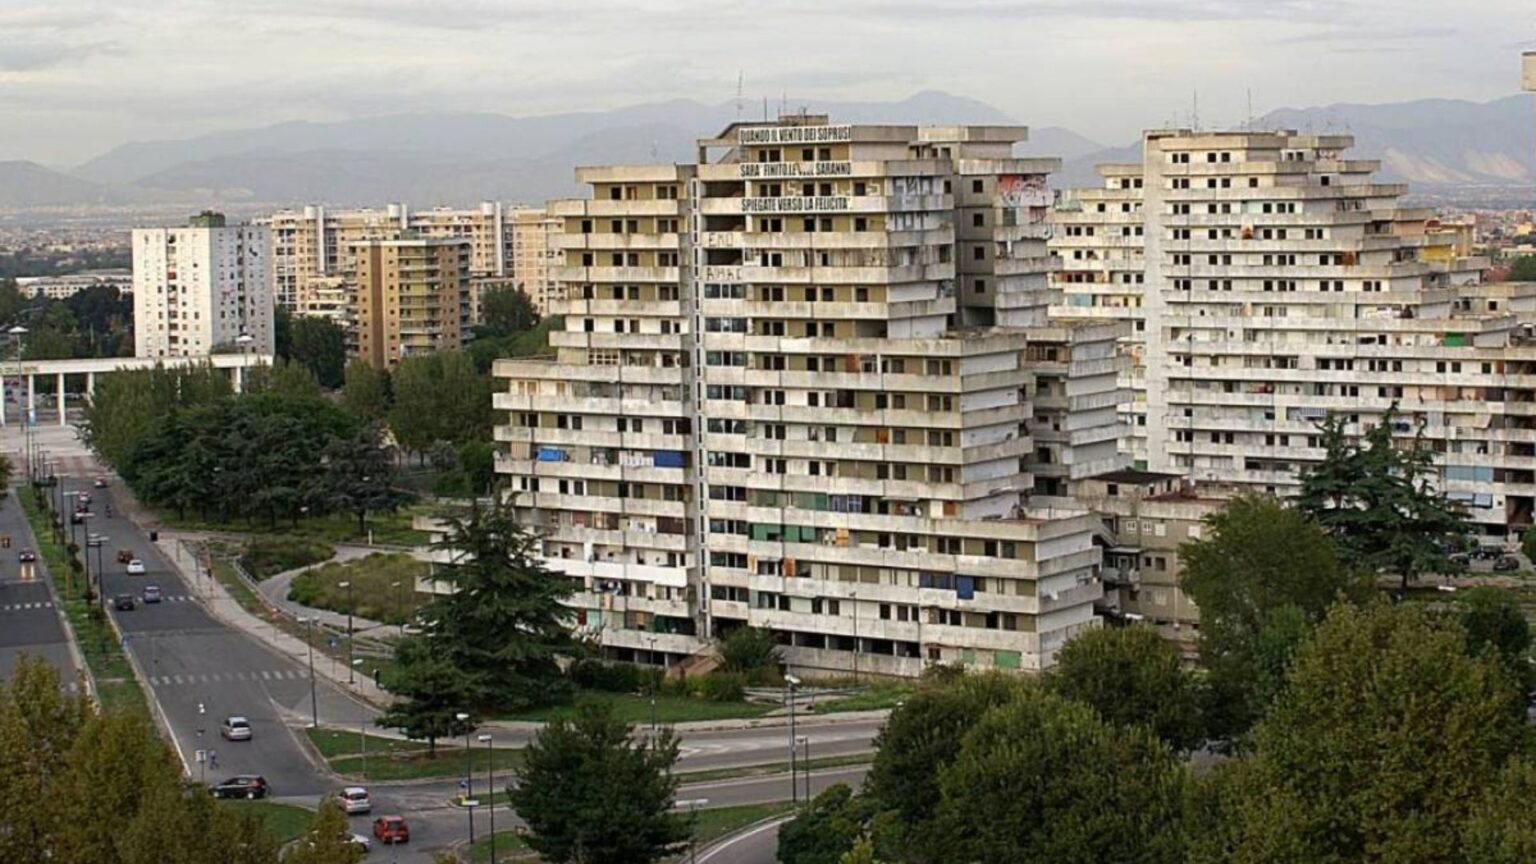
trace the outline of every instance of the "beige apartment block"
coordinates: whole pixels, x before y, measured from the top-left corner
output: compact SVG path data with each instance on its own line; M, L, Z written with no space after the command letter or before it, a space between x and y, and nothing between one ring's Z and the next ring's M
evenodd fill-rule
M1046 669L1067 637L1097 623L1100 552L1092 540L1101 520L1082 510L1033 508L1034 425L1052 419L1087 464L1098 459L1097 440L1071 440L1074 407L1096 413L1082 427L1115 426L1115 328L1046 329L1045 175L1056 163L1010 157L1023 128L836 125L813 115L735 125L699 143L698 164L579 168L590 199L550 203L562 262L553 274L565 329L550 334L550 357L497 361L498 467L525 522L540 531L547 564L575 581L578 624L617 658L670 663L701 653L718 636L744 624L773 629L791 666L827 674L916 675L931 661L1018 670ZM1067 400L1037 407L1037 369L1063 392L1109 393L1110 409Z
M1525 51L1522 56L1522 88L1527 91L1536 92L1536 51Z
M1143 165L1105 167L1105 189L1079 192L1052 216L1059 229L1051 245L1063 263L1055 281L1064 295L1053 316L1124 320L1136 328L1126 347L1140 369L1127 380L1137 393L1128 416L1144 448L1134 454L1142 467L1191 479L1221 495L1243 490L1285 495L1295 491L1301 469L1322 459L1317 423L1329 412L1342 416L1351 435L1366 432L1395 403L1401 412L1396 430L1405 439L1422 431L1437 456L1442 488L1466 505L1473 521L1488 535L1509 536L1529 525L1536 489L1536 421L1529 285L1479 285L1486 261L1463 256L1461 233L1438 225L1431 210L1402 207L1405 186L1375 182L1377 163L1347 158L1351 138L1276 132L1203 133L1176 130L1147 133ZM1133 213L1139 200L1141 238L1114 216ZM1138 285L1133 254L1119 255L1126 244L1140 246L1143 264Z
M353 310L357 354L377 369L392 368L403 357L462 347L469 335L469 244L461 239L437 239L408 236L393 239L364 241L353 245Z
M256 221L270 230L270 261L276 306L298 314L317 314L325 302L314 295L323 288L310 285L313 280L345 275L351 265L351 246L362 241L395 237L405 230L407 212L403 205L393 204L383 209L351 209L333 210L317 205L279 211Z
M526 293L541 316L551 313L556 301L563 299L560 293L560 283L553 278L554 268L560 265L564 254L554 246L554 241L564 231L564 220L549 213L545 209L519 208L510 213L509 222L511 233L509 259L511 263L509 273L514 285Z

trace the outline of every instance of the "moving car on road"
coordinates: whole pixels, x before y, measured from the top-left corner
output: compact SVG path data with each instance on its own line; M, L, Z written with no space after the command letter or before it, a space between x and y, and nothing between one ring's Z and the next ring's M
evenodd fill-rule
M119 611L132 611L136 608L137 602L136 598L130 594L117 595L114 599L114 608Z
M221 728L221 735L224 739L232 741L250 740L252 736L252 730L247 718L240 716L229 716L223 722Z
M126 564L134 559L134 555L129 549L121 549L117 551L116 558L119 564Z
M403 817L399 816L381 816L373 821L373 835L383 843L389 845L408 842L409 838L409 829Z
M37 558L36 553L30 549L22 549L18 554L18 561L24 563L31 563L36 562Z
M344 811L349 814L359 814L371 812L371 798L366 788L357 786L344 787L337 798Z
M351 843L358 847L364 855L371 851L372 843L372 839L364 835L352 833L349 838Z
M143 591L143 602L147 604L160 603L162 599L162 593L159 585L146 585Z
M127 562L126 567L126 571L128 575L144 575L146 572L146 568L142 560L135 558Z
M265 798L271 794L271 789L264 777L257 775L237 775L211 787L211 792L215 798L239 798L252 799Z
M93 485L96 489L105 488L109 485L106 477L99 476L94 479Z

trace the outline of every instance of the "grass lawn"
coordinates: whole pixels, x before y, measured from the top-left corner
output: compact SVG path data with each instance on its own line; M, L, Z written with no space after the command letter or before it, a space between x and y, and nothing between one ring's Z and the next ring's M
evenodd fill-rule
M285 844L303 834L309 827L314 814L312 810L300 806L263 800L220 800L220 805L242 813L252 814L259 818L280 844Z
M773 711L778 706L739 702L715 702L689 697L660 694L655 697L655 714L657 723L669 723L758 717ZM625 722L640 725L650 724L652 715L650 696L593 691L581 691L572 704L547 707L497 718L505 720L542 721L574 717L579 703L592 701L609 703L615 716Z
M702 845L739 830L759 821L791 810L794 806L788 802L773 803L697 810L695 828L695 842ZM687 860L685 856L677 860Z
M814 712L820 714L854 711L893 709L901 702L910 697L916 690L909 685L896 683L883 683L870 686L860 692L834 700L818 701L814 704Z
M291 582L288 599L306 606L344 613L350 611L357 616L396 625L405 623L419 606L431 599L429 595L414 592L415 579L428 573L429 565L402 553L374 553L348 562L331 562L301 573ZM343 581L351 582L350 590L337 587Z
M233 565L227 560L214 558L211 567L214 577L223 585L242 608L254 615L266 617L267 607L245 581L238 576Z
M345 729L306 729L310 739L336 773L374 781L460 777L471 772L477 782L483 784L486 778L486 747L473 745L467 753L458 741L439 741L436 757L431 757L426 742L404 741L371 735L367 736L367 758L363 757L359 733ZM494 766L497 773L509 772L522 764L522 750L514 748L493 748Z
M518 858L533 856L523 838L513 831L498 831L495 835L495 842L498 861L504 860L516 854ZM470 862L490 862L491 837L480 837L470 849Z
M690 784L725 779L758 776L769 776L788 773L790 764L786 761L758 765L688 772L679 772L678 776L683 784ZM830 757L812 758L809 769L813 772L825 769L868 764L874 760L875 752L871 752ZM796 762L796 772L807 770L803 762Z
M701 846L767 818L788 812L793 808L789 802L776 803L697 810L695 826L695 843ZM526 842L512 830L495 834L498 861L504 853L517 853L528 849ZM490 837L481 837L470 849L470 862L487 862L490 857ZM671 859L680 862L689 860L689 853L685 852Z
M240 557L241 564L252 577L258 580L264 580L276 574L325 561L335 554L334 548L328 544L320 541L295 538L255 537L245 548Z
M84 660L96 682L98 698L104 708L135 707L147 711L147 702L116 636L99 605L86 599L87 588L83 574L77 577L71 575L66 550L54 541L49 515L34 499L28 488L17 488L17 495L35 538L37 553L49 573Z
M300 519L296 528L291 522L280 521L275 529L264 519L218 522L199 519L190 514L185 518L179 518L169 510L158 515L167 526L192 531L249 533L255 535L306 539L337 543L367 543L371 531L373 542L390 545L417 546L427 543L430 539L426 533L415 530L412 526L414 516L434 514L439 509L430 503L422 502L401 508L394 513L370 514L367 520L367 530L359 533L355 514L336 514Z

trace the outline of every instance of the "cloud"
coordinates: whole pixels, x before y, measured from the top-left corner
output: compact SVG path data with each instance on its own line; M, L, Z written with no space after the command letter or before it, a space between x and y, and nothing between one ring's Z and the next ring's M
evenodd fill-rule
M25 72L40 70L82 60L93 55L122 53L122 47L116 42L108 41L74 44L58 42L30 41L18 43L14 42L0 43L0 71Z

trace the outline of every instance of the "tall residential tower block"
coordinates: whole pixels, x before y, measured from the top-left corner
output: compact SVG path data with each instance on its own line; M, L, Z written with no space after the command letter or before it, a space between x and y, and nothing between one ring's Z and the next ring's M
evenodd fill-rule
M267 228L248 225L228 225L220 213L202 213L183 227L134 229L132 237L135 355L141 357L176 357L208 355L217 351L241 351L270 355L274 350L272 277L269 261L269 237Z
M1013 158L1021 127L843 126L803 114L764 124L737 124L700 143L697 164L578 169L591 199L551 203L563 261L555 271L565 328L550 335L551 357L497 361L498 469L524 522L542 533L542 553L551 568L574 581L577 619L612 655L670 663L706 650L711 640L741 625L771 629L794 668L912 676L934 661L1007 669L1042 670L1072 633L1096 624L1092 607L1102 594L1093 515L1033 507L1036 423L1051 423L1057 452L1098 458L1099 427L1116 427L1115 329L1047 326L1046 178L1057 161ZM1040 374L1055 384L1042 409Z

